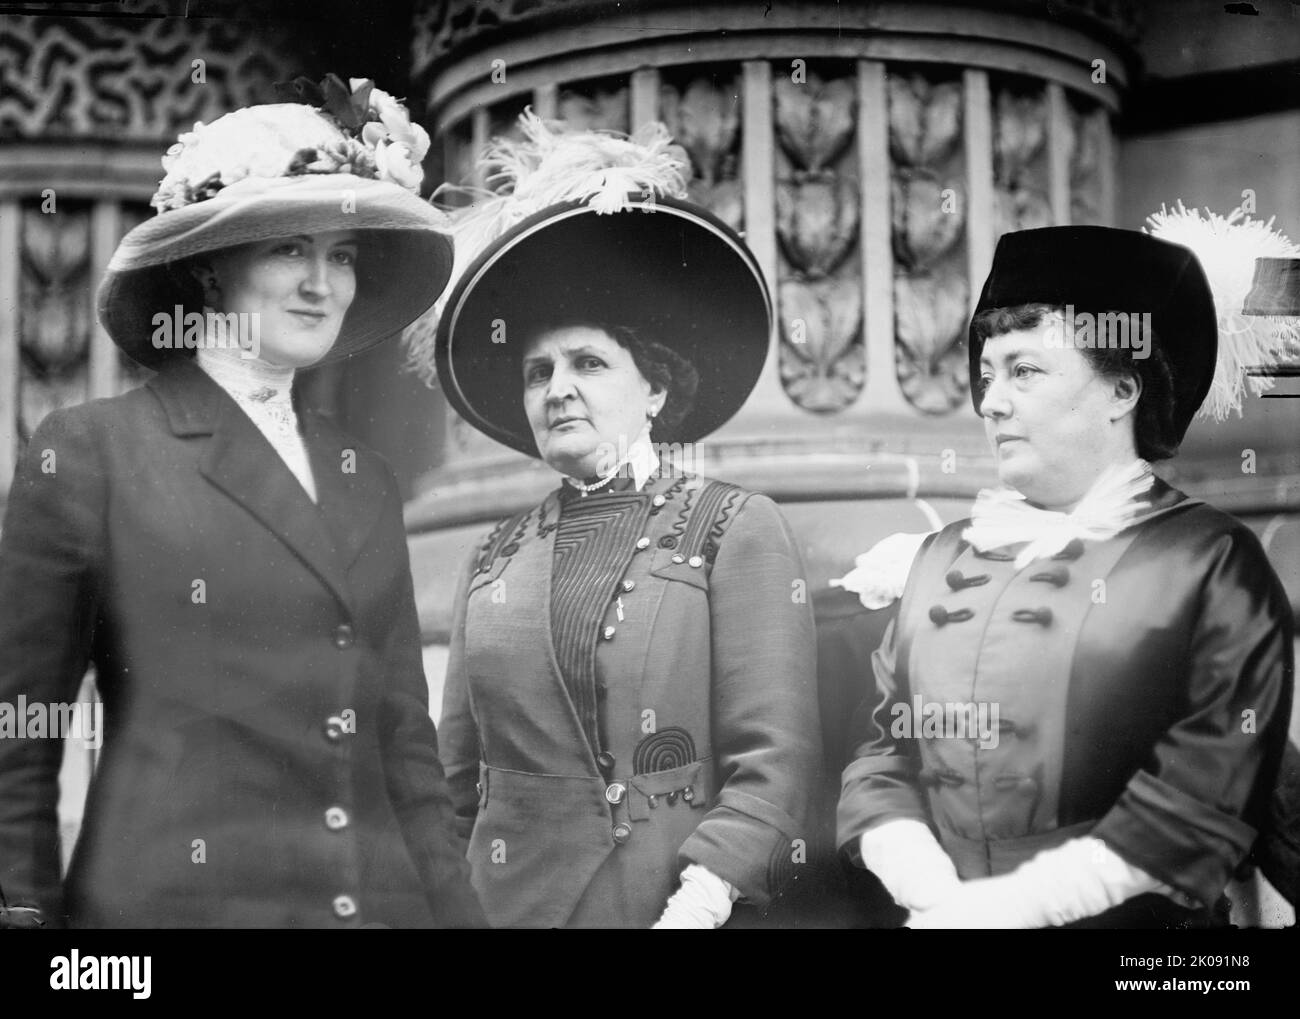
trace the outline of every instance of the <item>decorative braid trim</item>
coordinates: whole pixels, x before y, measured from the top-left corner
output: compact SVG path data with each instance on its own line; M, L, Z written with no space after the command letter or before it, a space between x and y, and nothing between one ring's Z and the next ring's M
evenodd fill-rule
M723 536L739 504L743 500L744 490L733 484L717 481L700 481L694 478L685 490L685 497L672 529L676 553L687 559L698 555L711 564L715 558Z
M509 546L516 545L526 532L528 518L533 510L527 510L499 521L483 545L477 563L477 572L488 572L496 558L504 554L508 557L518 549L513 547L509 552L502 551Z

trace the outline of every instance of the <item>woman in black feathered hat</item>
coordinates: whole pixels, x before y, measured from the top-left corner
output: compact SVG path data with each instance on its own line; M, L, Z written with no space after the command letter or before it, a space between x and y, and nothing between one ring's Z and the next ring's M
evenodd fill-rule
M1205 275L1190 250L1141 233L1097 227L1059 227L1008 234L1002 238L969 331L972 390L1004 487L980 493L971 517L926 538L907 577L897 618L872 662L877 688L859 754L845 771L838 826L843 851L877 875L917 927L1198 926L1226 923L1223 890L1263 826L1290 715L1292 688L1291 610L1258 540L1245 525L1155 478L1150 462L1172 457L1215 378L1217 316Z
M479 431L556 469L561 484L541 504L500 522L471 558L458 590L440 730L442 754L478 892L491 922L501 926L718 927L731 917L733 901L765 908L807 856L804 808L820 752L812 617L795 540L770 498L696 474L701 440L737 412L759 377L771 338L770 303L761 272L738 236L705 211L679 199L683 158L661 127L633 140L589 132L557 134L525 115L526 145L500 147L488 161L511 165L506 196L485 195L454 225L460 278L441 310L437 330L414 344L420 365L433 367L450 404Z

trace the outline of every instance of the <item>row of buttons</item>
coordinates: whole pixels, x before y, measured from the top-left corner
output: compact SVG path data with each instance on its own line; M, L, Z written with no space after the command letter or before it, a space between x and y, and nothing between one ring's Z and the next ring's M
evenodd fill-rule
M922 769L918 775L920 785L933 787L946 786L955 788L964 785L968 780L965 775L952 769L943 768L939 769ZM995 777L993 786L1000 791L1017 791L1027 793L1036 791L1039 783L1033 776L1006 774Z
M340 716L335 715L328 718L323 727L323 735L330 743L339 743L348 732L347 721ZM346 893L335 897L332 902L332 911L337 918L344 920L350 919L358 913L358 906L354 898ZM329 831L341 831L348 826L350 819L345 809L338 806L331 806L324 812L324 824ZM341 623L334 629L333 640L335 647L341 651L350 649L355 644L355 634L353 629L348 623Z
M943 626L949 623L963 622L974 618L975 612L967 607L951 611L942 605L933 605L928 612L929 619L938 626ZM1053 612L1046 606L1033 609L1019 609L1012 612L1011 619L1018 622L1035 623L1046 627L1050 625L1053 619Z
M604 793L606 801L613 806L623 803L627 794L627 786L620 782L609 782ZM612 838L617 845L624 845L631 839L632 826L625 822L617 822L612 829ZM612 772L616 762L614 755L603 749L597 756L597 764L607 779ZM613 639L617 631L615 625L606 625L601 632L602 640L609 641ZM659 545L664 548L676 548L676 536L668 535L660 538ZM651 539L647 536L641 536L635 543L636 551L644 551L650 547ZM623 579L619 585L622 593L630 593L636 588L635 580ZM662 508L667 502L665 495L657 494L651 499L654 509ZM689 561L690 566L698 568L703 565L703 558L693 555ZM677 554L672 557L673 562L679 564L685 561L683 556ZM622 603L618 599L619 617L622 620Z

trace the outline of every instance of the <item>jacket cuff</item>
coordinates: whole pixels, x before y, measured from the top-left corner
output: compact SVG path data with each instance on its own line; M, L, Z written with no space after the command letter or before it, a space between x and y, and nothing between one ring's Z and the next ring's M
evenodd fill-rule
M836 842L842 852L857 866L863 866L859 848L860 837L869 830L888 821L903 819L915 820L927 825L931 824L927 806L910 776L914 766L912 760L894 755L868 755L851 762L844 770L841 795L837 804Z
M1234 869L1247 854L1257 835L1255 829L1238 818L1209 807L1196 798L1142 770L1132 778L1117 802L1090 834L1105 841L1122 859L1211 908L1221 895Z
M747 794L724 791L716 806L683 844L678 855L683 869L690 864L698 864L737 889L741 898L758 907L766 907L792 877L798 862L806 858L809 834L799 834L794 820L772 804ZM796 843L803 840L802 852Z

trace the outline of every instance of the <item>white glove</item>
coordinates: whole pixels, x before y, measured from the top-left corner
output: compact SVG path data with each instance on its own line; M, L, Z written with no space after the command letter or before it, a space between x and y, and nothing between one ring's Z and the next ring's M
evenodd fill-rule
M725 923L730 915L733 903L738 897L738 891L730 884L701 865L691 864L682 872L680 888L669 899L661 916L651 929L680 929L713 930Z
M985 929L1034 928L1062 925L1101 913L1137 895L1154 891L1186 903L1179 894L1144 871L1127 863L1099 839L1088 837L1069 840L1059 847L1041 852L1009 874L965 882L934 905L912 912L906 926L921 929Z
M874 873L898 904L912 911L934 906L961 885L954 865L927 825L914 819L895 819L869 829L860 838L859 847L864 867Z

